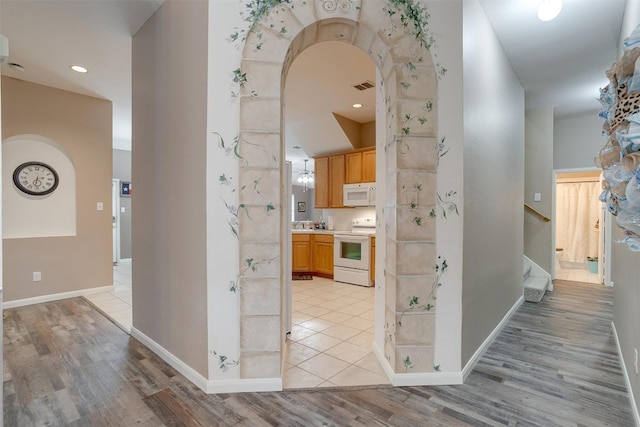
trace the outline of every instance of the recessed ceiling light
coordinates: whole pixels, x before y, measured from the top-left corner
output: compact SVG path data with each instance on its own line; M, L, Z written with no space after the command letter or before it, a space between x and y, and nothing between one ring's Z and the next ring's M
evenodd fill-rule
M562 7L562 0L542 0L538 10L538 18L542 21L548 21L552 20L558 16L561 11Z
M70 68L75 71L79 73L87 73L88 71L88 69L84 67L77 65L71 65Z
M11 62L12 63L8 63L8 66L13 69L17 71L24 72L25 70L25 68L21 65L20 64Z
M356 103L352 105L352 107L358 109L358 108L362 108L363 106L363 104L357 103Z

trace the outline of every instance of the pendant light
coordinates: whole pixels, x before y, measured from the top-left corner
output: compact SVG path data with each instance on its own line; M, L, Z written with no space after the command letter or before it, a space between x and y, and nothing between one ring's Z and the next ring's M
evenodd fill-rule
M304 169L299 175L296 182L304 184L303 185L303 191L307 191L307 185L313 182L313 177L312 172L307 169L307 164L308 158L303 161L305 162Z

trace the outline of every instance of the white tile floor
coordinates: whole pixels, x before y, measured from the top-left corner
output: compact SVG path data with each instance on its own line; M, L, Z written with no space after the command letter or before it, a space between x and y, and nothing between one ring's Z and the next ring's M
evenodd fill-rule
M368 288L336 282L315 276L312 280L301 280L293 281L292 292L292 328L290 340L287 341L285 350L286 364L283 378L284 388L302 388L389 384L389 381L372 351L374 319L374 288Z
M556 269L555 274L555 279L572 281L592 283L595 284L602 284L597 274L591 273L586 268L582 269L576 268L561 268L560 270Z
M313 280L294 281L292 288L292 333L285 345L285 371L283 380L285 388L306 388L336 386L353 386L389 384L389 381L372 351L374 318L374 288L345 284L314 276ZM118 265L114 265L114 290L85 296L93 304L129 334L132 326L131 279L131 260L122 260Z
M121 260L113 269L114 290L105 292L87 295L84 297L87 299L125 331L130 334L132 325L132 297L131 293L132 289L131 284L132 283L131 272L132 262L130 258L127 260Z

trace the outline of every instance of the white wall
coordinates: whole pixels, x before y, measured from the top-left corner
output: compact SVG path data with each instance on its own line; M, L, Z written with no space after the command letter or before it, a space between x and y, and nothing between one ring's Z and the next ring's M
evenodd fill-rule
M461 355L462 307L463 245L463 217L466 204L463 198L463 174L461 169L463 162L463 143L464 139L463 114L463 3L458 1L434 1L429 3L430 25L438 43L433 51L434 61L439 63L448 71L438 80L438 141L444 141L441 153L447 152L440 159L438 167L437 192L446 198L446 194L453 194L448 199L456 204L459 214L451 210L444 219L439 209L436 223L437 247L438 255L447 260L448 270L441 278L442 285L437 292L437 304L446 310L436 310L436 331L434 360L442 372L460 371L462 367Z
M464 2L464 124L465 128L464 151L464 243L462 353L462 360L465 364L522 295L523 222L524 154L524 93L478 1Z
M230 96L231 90L238 90L231 83L234 69L239 68L241 52L237 45L226 40L236 29L246 27L240 16L241 4L234 0L210 1L209 8L209 50L207 136L207 183L219 183L207 186L206 194L207 228L207 283L209 376L211 380L240 379L240 368L233 365L225 369L220 366L218 357L223 356L232 362L240 359L240 292L236 285L239 274L238 239L232 234L229 222L236 220L225 206L238 206L237 179L239 175L239 162L232 159L231 154L220 147L220 136L228 146L238 134L239 100ZM223 174L227 181L220 181Z
M607 141L607 137L602 135L602 127L604 120L598 116L597 110L594 112L555 120L553 127L553 168L557 170L562 169L591 168L595 167L593 159ZM605 78L605 70L603 70L603 78Z

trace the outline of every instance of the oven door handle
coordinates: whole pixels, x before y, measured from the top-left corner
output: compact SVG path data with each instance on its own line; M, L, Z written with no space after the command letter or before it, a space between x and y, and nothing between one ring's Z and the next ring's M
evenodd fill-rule
M351 240L353 240L364 241L369 239L369 236L367 235L358 236L354 235L336 235L335 234L334 239Z

